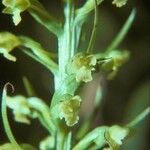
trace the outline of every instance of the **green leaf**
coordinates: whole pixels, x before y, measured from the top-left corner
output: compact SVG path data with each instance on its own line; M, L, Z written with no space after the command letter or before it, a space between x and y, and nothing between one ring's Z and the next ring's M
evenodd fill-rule
M28 0L3 0L2 2L5 7L7 7L3 10L3 14L4 13L13 15L13 21L15 25L18 25L20 23L21 19L21 18L20 14L26 10L30 7L30 1Z
M11 51L15 48L21 44L19 39L14 35L8 32L0 32L0 53L2 53L6 59L10 60L11 61L16 61L16 57L10 54Z
M113 0L112 4L114 4L118 7L120 7L124 6L127 2L127 0Z

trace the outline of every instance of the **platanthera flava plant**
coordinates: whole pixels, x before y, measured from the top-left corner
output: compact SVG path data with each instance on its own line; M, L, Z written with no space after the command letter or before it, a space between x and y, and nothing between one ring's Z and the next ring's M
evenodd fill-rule
M93 74L100 71L100 75L106 75L108 79L112 79L116 74L119 69L129 58L129 52L124 50L119 50L118 47L128 31L135 17L135 10L133 9L124 25L111 44L107 47L105 51L98 53L93 48L97 24L97 20L98 14L97 7L102 4L103 0L85 0L85 3L79 8L75 7L75 0L63 0L64 6L64 20L61 24L53 17L48 12L38 0L2 0L2 4L4 5L3 13L10 14L15 25L19 25L22 19L21 17L22 13L27 12L40 24L45 27L48 31L56 36L58 40L58 55L54 60L54 54L53 53L44 49L41 44L31 38L21 35L16 35L6 31L0 33L0 53L8 60L15 62L18 59L11 53L16 47L33 59L45 66L54 77L54 93L49 106L45 104L43 99L33 96L31 86L26 77L24 80L24 84L28 93L28 98L22 95L8 96L7 91L7 87L10 86L13 90L13 86L7 82L3 89L2 100L2 106L1 110L4 128L9 140L9 142L0 146L0 150L33 150L37 149L44 150L96 150L101 149L114 150L118 150L125 138L127 138L132 129L146 116L148 115L150 111L149 107L142 112L131 121L123 126L116 125L108 126L99 126L92 130L91 129L89 123L90 118L84 124L79 124L80 116L79 111L83 101L78 90L81 84L85 84L93 80ZM36 148L30 144L18 143L11 130L8 120L6 107L11 109L16 121L20 123L30 124L31 119L38 119L42 126L47 130L48 136L41 140L38 148ZM90 13L94 12L93 27L90 39L86 49L79 49L79 44L81 41L82 28ZM112 3L118 7L122 7L126 4L127 0L113 0ZM94 105L96 110L99 107L100 103L97 100ZM97 96L99 91L99 86L98 85L96 94ZM74 131L73 128L77 128L75 133ZM96 100L101 98L96 96Z

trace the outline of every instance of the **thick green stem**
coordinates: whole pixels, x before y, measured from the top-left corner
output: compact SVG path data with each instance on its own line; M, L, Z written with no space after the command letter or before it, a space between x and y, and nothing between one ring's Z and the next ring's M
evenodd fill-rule
M65 79L67 75L66 72L66 66L70 59L74 53L74 48L72 51L72 43L74 39L72 35L72 22L74 11L73 7L73 3L72 0L65 0L65 6L64 10L65 18L64 30L62 34L59 36L58 41L58 52L59 72L59 76L57 77L55 77L55 90L57 91L59 87L60 89L62 83L64 84L63 89L63 93L67 93L68 88L67 87L67 83L63 82ZM70 150L71 142L71 132L68 132L68 128L61 125L58 128L56 140L56 149L59 150Z
M56 89L58 88L60 83L66 78L66 66L71 57L71 52L72 54L71 49L72 42L74 39L72 37L72 17L74 13L74 11L73 7L72 2L71 0L66 0L65 3L64 13L65 15L65 21L63 34L60 35L58 39L58 44L59 58L58 62L59 60L59 77L56 82L57 82L56 85Z

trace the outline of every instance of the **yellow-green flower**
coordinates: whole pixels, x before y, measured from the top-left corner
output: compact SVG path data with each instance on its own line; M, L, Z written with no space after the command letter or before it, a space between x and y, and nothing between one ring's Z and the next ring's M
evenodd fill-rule
M92 80L92 71L93 71L96 69L94 68L96 64L96 58L92 55L85 55L81 53L79 53L77 54L73 57L71 61L67 66L67 73L70 74L75 74L77 82L83 81L84 82L88 82Z
M121 7L127 3L127 0L113 0L113 2L111 2L117 6L117 7Z
M79 118L78 114L81 103L81 99L80 96L76 95L78 96L73 96L69 95L65 97L67 98L65 99L58 104L59 115L60 119L63 119L64 118L66 122L66 123L68 126L72 126L78 122Z
M125 63L128 61L130 55L129 51L124 51L126 50L122 51L119 51L115 50L111 52L107 55L108 60L107 58L104 63L102 65L102 69L107 72L109 72L108 79L112 79L117 73L119 68Z
M25 10L29 8L30 4L29 0L3 0L2 2L5 7L6 7L3 11L3 13L9 14L13 15L13 21L15 25L18 25L20 23L21 19L21 18L20 14L25 11Z
M18 38L14 35L8 32L1 32L0 35L0 53L2 53L6 59L7 58L8 60L15 61L16 61L16 57L10 54L11 51L16 47L20 45L20 42Z
M105 137L110 147L115 150L119 150L120 145L122 145L122 140L124 140L124 139L129 133L129 129L127 128L116 125L115 125L111 127L107 130L106 129Z
M16 121L29 124L30 122L30 121L27 116L27 115L31 114L31 110L26 98L24 96L18 95L19 96L11 97L7 96L7 106L13 110L13 113Z

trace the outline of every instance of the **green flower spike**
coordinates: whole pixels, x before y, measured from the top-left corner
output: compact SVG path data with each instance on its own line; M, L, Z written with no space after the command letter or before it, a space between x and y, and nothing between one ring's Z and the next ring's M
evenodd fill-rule
M59 113L60 111L59 115L60 119L64 119L63 118L65 119L66 123L68 126L72 126L78 122L79 118L78 114L80 106L81 100L81 99L78 95L76 96L67 95L65 100L61 101L58 105Z
M127 3L127 0L113 0L112 4L114 4L118 7L121 7Z
M6 59L7 58L8 60L15 61L16 61L16 57L12 56L14 55L9 54L14 48L20 45L20 42L18 38L14 35L8 32L1 32L0 35L0 53L2 53Z
M75 55L72 59L70 63L68 64L67 69L67 73L70 74L75 74L76 76L76 77L77 82L83 81L84 82L88 82L92 80L92 71L93 71L96 69L94 68L96 64L96 58L92 55L85 55L81 53L79 53Z
M21 18L20 14L25 11L25 10L29 8L30 4L29 0L3 0L2 2L5 7L6 7L3 11L3 13L8 14L10 14L14 16L12 17L13 19L14 24L17 25L20 23L21 19Z

